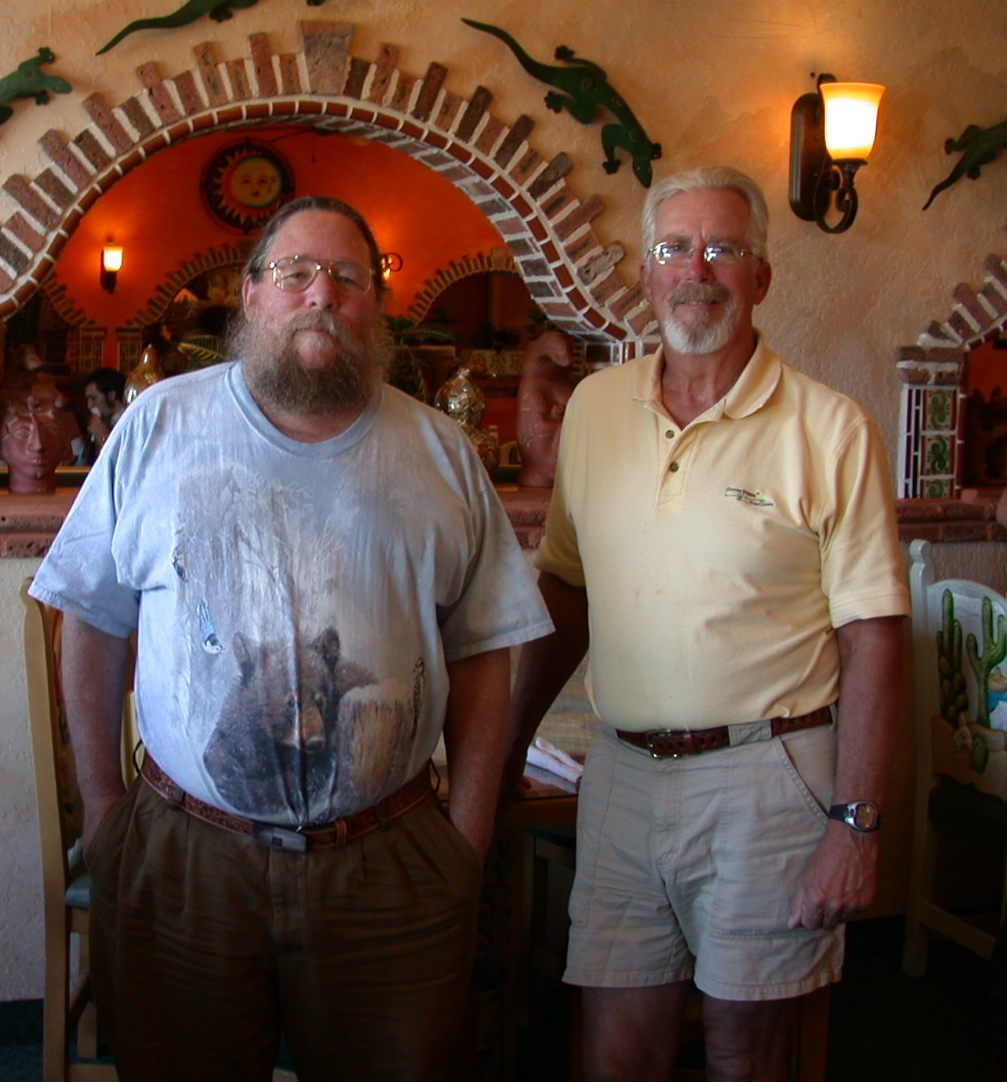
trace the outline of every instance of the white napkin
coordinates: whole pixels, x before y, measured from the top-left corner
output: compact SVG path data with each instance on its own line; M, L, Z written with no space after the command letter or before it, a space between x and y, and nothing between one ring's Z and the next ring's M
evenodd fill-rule
M583 766L567 753L544 738L536 738L528 750L527 757L527 763L550 772L573 783L578 783L583 773Z

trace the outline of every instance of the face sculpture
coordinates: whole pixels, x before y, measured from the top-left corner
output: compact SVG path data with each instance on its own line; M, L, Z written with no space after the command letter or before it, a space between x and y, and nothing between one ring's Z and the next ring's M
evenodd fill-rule
M7 401L0 423L0 456L8 463L10 492L16 494L36 494L53 492L56 488L55 472L58 465L66 459L70 451L66 430L52 399L26 395Z

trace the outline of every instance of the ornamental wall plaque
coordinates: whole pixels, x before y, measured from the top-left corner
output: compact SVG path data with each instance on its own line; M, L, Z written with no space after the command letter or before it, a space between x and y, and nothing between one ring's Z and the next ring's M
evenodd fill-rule
M285 161L272 149L248 140L221 150L209 163L202 182L202 189L211 213L226 226L247 233L259 227L284 203L292 197L294 189L292 172Z

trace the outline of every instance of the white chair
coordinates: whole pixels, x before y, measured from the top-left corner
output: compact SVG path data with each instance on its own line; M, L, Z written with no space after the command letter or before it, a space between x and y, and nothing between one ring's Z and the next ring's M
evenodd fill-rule
M957 912L940 900L942 884L938 882L938 842L942 836L965 836L990 850L993 860L1003 861L1007 852L1007 598L978 583L959 579L935 581L930 542L915 540L910 546L913 642L917 730L917 786L911 880L903 969L909 975L922 975L926 969L928 945L934 934L945 936L988 960L992 955L997 933L1007 914L1007 867L1001 885L999 908L987 913Z

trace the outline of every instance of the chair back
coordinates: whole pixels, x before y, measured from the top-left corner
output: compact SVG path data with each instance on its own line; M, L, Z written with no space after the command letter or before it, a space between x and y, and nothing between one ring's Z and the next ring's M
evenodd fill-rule
M31 598L27 592L31 579L22 582L21 596L25 606L24 638L29 712L41 842L45 904L62 906L71 878L81 832L83 813L76 777L74 759L64 712L59 671L62 613Z
M1007 801L1007 598L989 587L964 579L935 580L930 542L915 539L910 545L915 679L918 715L924 753L920 772L946 776Z

